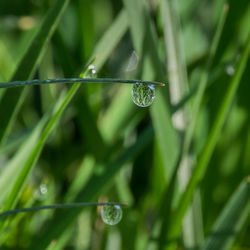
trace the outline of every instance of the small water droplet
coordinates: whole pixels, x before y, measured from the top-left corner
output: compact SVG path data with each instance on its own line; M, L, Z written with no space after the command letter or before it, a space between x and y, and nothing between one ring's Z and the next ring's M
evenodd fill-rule
M48 191L47 186L46 184L42 184L40 185L38 190L36 190L35 195L34 193L36 199L41 201L45 199Z
M86 74L86 77L92 78L96 76L97 72L97 71L94 65L89 65L88 70Z
M44 195L47 193L47 188L46 184L41 184L40 187L40 192L43 196Z
M81 76L79 77L84 78L92 78L96 77L97 73L97 71L94 65L89 65L87 70L79 75Z
M227 74L231 76L234 75L235 71L234 67L231 65L226 65L225 69Z
M133 85L132 92L132 99L133 101L137 106L144 107L150 106L152 104L155 97L155 89L153 85L149 85L141 83L136 83Z
M122 218L122 210L120 206L118 205L104 205L101 210L101 217L104 222L105 223L109 225L115 225L119 223Z

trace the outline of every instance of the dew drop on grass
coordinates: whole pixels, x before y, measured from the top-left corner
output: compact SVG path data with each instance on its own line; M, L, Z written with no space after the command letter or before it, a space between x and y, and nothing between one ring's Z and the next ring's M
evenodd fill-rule
M85 77L88 78L92 78L96 77L97 71L94 65L90 65L88 68L88 70Z
M43 184L40 185L38 190L36 190L35 195L34 193L36 199L41 201L45 199L48 191L47 186L47 185L43 183Z
M150 106L152 104L155 97L155 89L153 85L149 85L141 83L136 83L133 85L132 92L132 99L133 101L137 106L144 107Z
M101 210L101 217L104 223L110 225L115 225L119 223L122 218L122 210L120 206L118 205L104 205Z
M97 76L97 71L94 65L89 65L86 71L80 74L80 77L83 78L93 78Z

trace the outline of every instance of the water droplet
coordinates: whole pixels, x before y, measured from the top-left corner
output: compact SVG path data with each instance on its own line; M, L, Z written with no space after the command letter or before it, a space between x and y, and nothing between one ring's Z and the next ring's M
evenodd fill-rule
M234 67L231 65L226 65L225 69L227 74L231 76L234 75L235 71Z
M47 193L47 188L46 184L41 184L40 187L40 192L43 196L44 195Z
M97 73L97 71L94 65L89 65L87 70L79 75L81 76L79 77L84 78L92 78L96 77Z
M95 77L97 73L97 71L94 65L89 65L88 70L85 77L88 78L88 77L91 78Z
M38 190L36 190L35 195L34 193L36 199L41 201L45 199L48 191L47 186L46 184L42 184L40 185Z
M122 210L120 206L118 205L104 205L101 210L101 217L104 222L105 223L109 225L115 225L119 223L122 218Z
M132 97L133 101L137 106L144 107L150 106L152 104L155 97L155 89L153 85L149 85L141 83L136 83L133 85L132 92Z

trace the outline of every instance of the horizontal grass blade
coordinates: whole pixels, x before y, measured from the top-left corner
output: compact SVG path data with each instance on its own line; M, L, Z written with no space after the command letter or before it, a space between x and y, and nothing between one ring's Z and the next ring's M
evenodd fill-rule
M46 209L67 209L83 207L92 206L102 206L111 205L109 206L115 205L123 207L128 205L127 204L114 202L108 202L102 203L96 202L90 203L92 202L84 202L82 203L76 203L58 204L54 204L46 205L35 207L30 207L17 209L6 211L2 213L0 213L0 217L5 217L10 215L28 212L45 210Z
M39 79L23 81L17 81L0 83L0 88L7 88L24 86L35 85L53 84L64 83L114 83L132 84L139 83L149 85L163 86L166 84L162 83L153 81L133 80L120 79L112 78L63 78L59 79Z
M230 250L237 236L241 231L247 219L250 215L250 179L248 176L241 184L232 196L226 205L206 239L203 245L199 250L211 250L209 249L218 250Z
M51 8L45 18L40 28L31 45L20 62L18 67L11 80L11 81L20 80L25 80L29 79L33 75L36 68L38 64L45 47L55 30L63 13L67 6L70 0L57 0L55 4ZM0 122L0 145L1 145L9 132L11 128L14 118L18 111L22 102L24 101L25 92L25 88L18 88L16 89L7 89L4 94L0 100L0 117L5 117Z
M215 120L203 149L198 159L197 164L194 169L191 177L185 191L181 196L177 207L172 217L172 218L167 237L167 241L174 239L174 243L171 243L167 249L174 249L176 244L176 239L178 239L181 228L183 218L192 199L195 190L197 186L203 177L210 159L214 150L219 137L226 119L228 112L231 106L245 68L247 63L250 47L250 33L249 35L240 59L235 73L223 98L222 102L220 106Z

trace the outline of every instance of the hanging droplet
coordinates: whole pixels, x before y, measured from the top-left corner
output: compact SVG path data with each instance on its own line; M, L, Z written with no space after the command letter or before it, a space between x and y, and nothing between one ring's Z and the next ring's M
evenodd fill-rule
M141 83L136 83L133 85L132 92L132 99L133 101L137 106L144 107L150 106L152 104L155 97L155 89L153 85L149 85Z
M122 210L120 206L118 205L104 205L101 210L101 217L104 222L105 223L109 225L115 225L119 223L122 218Z

